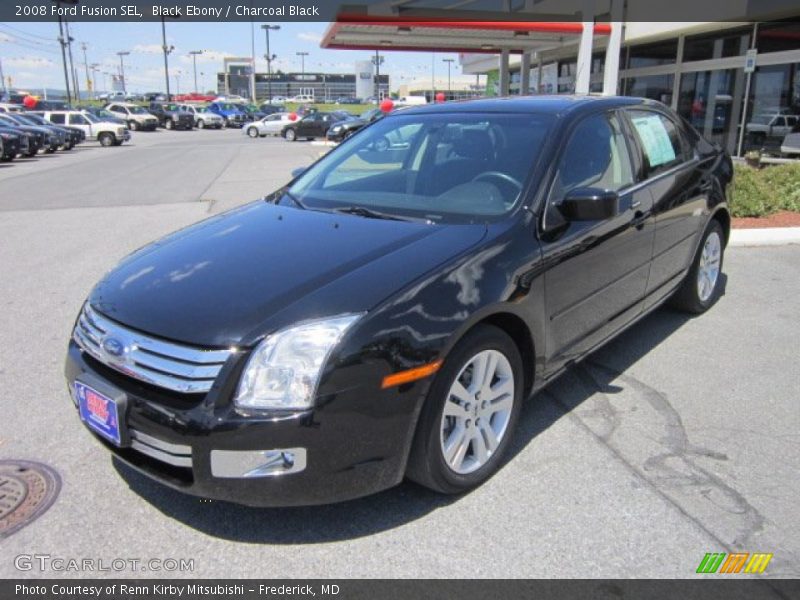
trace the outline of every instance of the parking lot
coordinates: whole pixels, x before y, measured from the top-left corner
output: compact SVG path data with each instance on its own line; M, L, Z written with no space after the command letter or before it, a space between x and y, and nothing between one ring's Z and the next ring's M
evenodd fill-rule
M118 576L265 577L692 577L705 552L773 552L768 577L800 577L800 417L796 363L800 326L800 247L730 248L726 256L724 296L710 312L696 319L661 308L526 403L508 463L491 481L464 497L440 497L410 483L368 498L337 505L287 509L256 509L199 500L162 487L114 461L82 427L67 393L61 368L73 321L91 286L124 255L156 237L260 197L287 180L292 169L309 163L326 148L307 142L289 143L279 138L251 140L237 130L135 133L131 144L108 149L87 141L70 152L0 164L0 394L0 457L41 461L54 467L64 480L61 494L50 511L0 544L0 577L78 575L82 573L18 572L13 558L23 553L68 558L194 559L194 573L111 573Z

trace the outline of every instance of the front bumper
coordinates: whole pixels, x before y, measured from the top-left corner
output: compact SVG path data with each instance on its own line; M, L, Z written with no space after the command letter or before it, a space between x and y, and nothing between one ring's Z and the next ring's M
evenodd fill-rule
M115 456L152 479L188 494L253 506L285 506L324 504L356 498L386 489L402 481L413 428L413 409L378 397L366 398L362 388L351 388L328 398L313 410L281 416L242 416L228 403L218 400L233 393L232 387L218 384L205 396L169 395L108 368L87 355L71 340L65 370L68 386L78 379L104 393L124 393L125 401L120 421L125 423L128 435L123 438L123 447L118 447L96 436ZM219 380L237 380L241 364L220 375Z

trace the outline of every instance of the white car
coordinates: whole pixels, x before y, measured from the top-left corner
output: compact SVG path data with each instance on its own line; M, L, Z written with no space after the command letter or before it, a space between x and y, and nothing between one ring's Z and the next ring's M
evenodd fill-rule
M65 125L83 130L88 140L97 140L103 147L118 146L131 139L131 134L125 125L104 121L91 114L75 110L63 110L59 111L35 111L54 125Z
M264 137L268 135L280 135L283 127L292 121L289 117L290 113L284 112L279 112L267 116L261 119L248 124L241 130L251 138Z
M219 115L210 111L206 106L199 106L192 104L182 104L178 106L180 110L191 113L194 117L194 123L196 127L200 129L209 128L221 129L225 127L225 120Z
M291 98L287 99L287 102L299 103L303 104L304 103L314 103L315 99L313 95L298 95Z

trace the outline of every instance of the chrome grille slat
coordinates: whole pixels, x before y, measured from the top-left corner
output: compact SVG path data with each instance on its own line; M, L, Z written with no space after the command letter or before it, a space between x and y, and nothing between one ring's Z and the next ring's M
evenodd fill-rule
M145 434L134 429L130 429L131 441L131 447L136 450L150 457L175 466L192 468L192 452L190 446L172 444Z
M101 363L133 378L169 390L184 393L204 393L210 390L224 363L232 353L233 349L219 350L206 350L164 341L124 327L96 312L87 303L83 310L73 333L73 338L79 347ZM104 342L113 338L124 349L120 356L109 354L104 347Z

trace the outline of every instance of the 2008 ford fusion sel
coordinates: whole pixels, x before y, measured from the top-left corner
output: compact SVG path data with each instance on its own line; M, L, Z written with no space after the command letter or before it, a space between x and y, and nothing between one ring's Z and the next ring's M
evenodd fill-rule
M401 110L361 130L266 198L180 231L133 253L96 285L79 314L69 346L65 376L83 424L116 456L156 480L189 493L251 505L298 505L339 501L376 492L408 478L442 493L459 493L479 485L498 469L511 439L522 402L568 367L666 301L696 314L707 310L720 295L722 262L730 225L726 196L733 177L731 159L662 104L634 98L542 97L467 101Z

